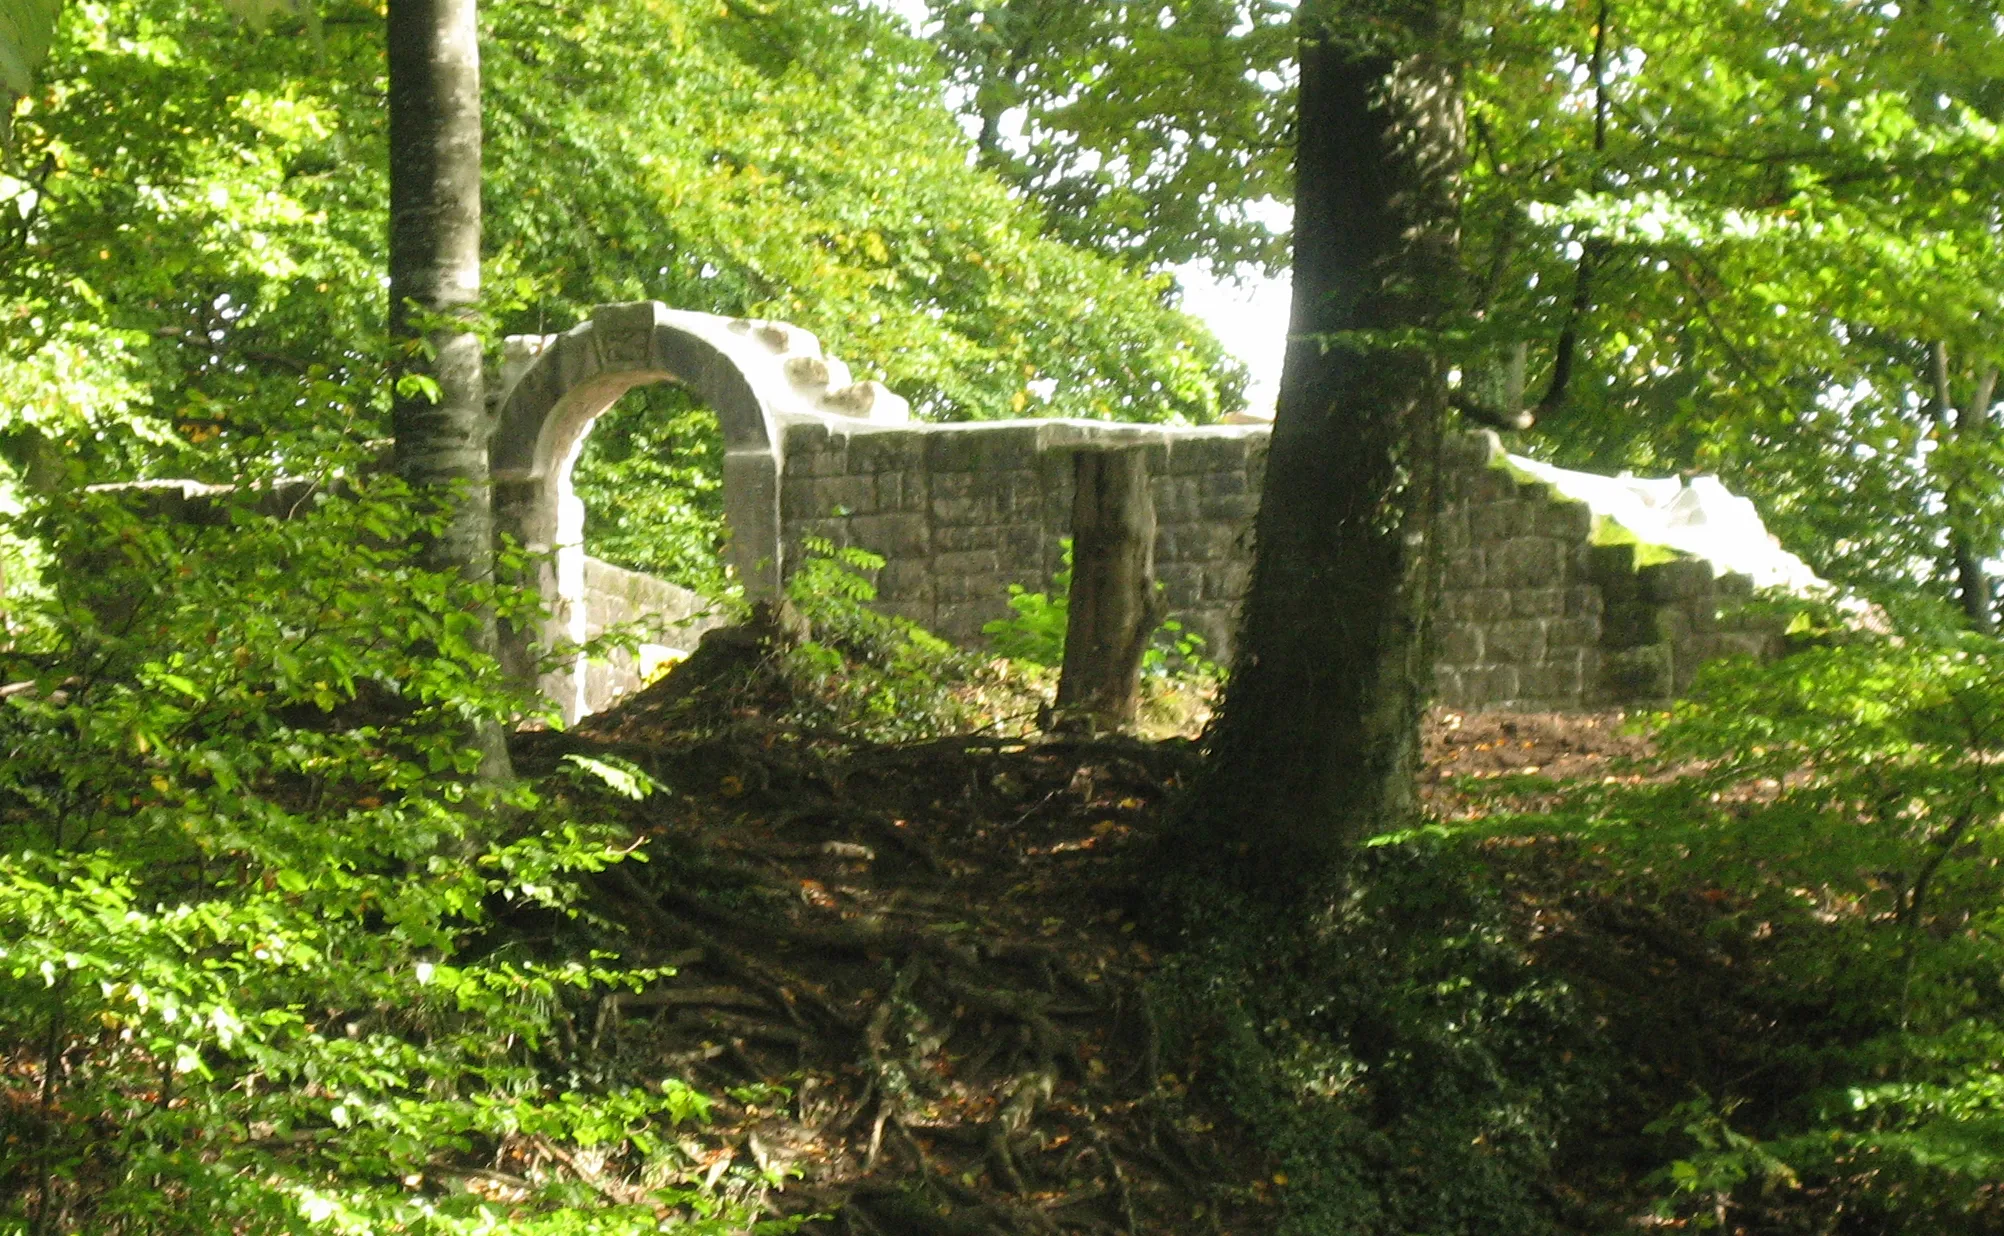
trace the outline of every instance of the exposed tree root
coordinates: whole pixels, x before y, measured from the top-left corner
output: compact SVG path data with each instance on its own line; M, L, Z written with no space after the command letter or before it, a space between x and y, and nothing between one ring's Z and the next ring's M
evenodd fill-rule
M717 1096L717 1120L693 1140L713 1148L690 1155L762 1188L772 1213L813 1215L811 1230L874 1236L1021 1236L1083 1231L1137 1236L1190 1230L1193 1215L1215 1216L1229 1232L1268 1230L1274 1215L1257 1158L1233 1137L1230 1119L1162 1081L1164 1044L1146 984L1153 957L1136 939L1129 911L1140 886L1131 869L1165 793L1194 762L1188 749L1112 739L953 739L890 748L781 731L689 703L721 685L695 681L565 735L526 736L517 758L529 764L591 749L635 761L675 791L632 806L633 827L654 837L651 861L604 872L602 914L629 926L633 961L673 965L678 972L643 991L608 994L580 1022L598 1048L637 1070L670 1071ZM1193 1172L1149 1148L1177 1136L1178 1121L1205 1131L1206 1168ZM751 663L734 648L710 659L721 673Z

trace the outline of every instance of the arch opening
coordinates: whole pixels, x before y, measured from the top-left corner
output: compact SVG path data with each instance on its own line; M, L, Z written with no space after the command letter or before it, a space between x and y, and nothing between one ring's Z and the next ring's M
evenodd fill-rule
M570 721L593 709L589 669L581 657L558 673L537 675L540 653L565 641L581 642L590 628L584 507L573 485L573 472L592 424L628 391L659 383L674 384L713 411L722 442L720 471L727 563L750 601L776 599L785 573L781 532L782 418L902 420L909 414L902 400L876 382L852 382L842 362L825 356L813 334L788 325L670 309L656 301L597 307L588 320L559 336L512 336L506 343L496 430L489 446L497 530L539 557L537 585L551 616L541 631L504 632L503 661L520 679L536 679Z

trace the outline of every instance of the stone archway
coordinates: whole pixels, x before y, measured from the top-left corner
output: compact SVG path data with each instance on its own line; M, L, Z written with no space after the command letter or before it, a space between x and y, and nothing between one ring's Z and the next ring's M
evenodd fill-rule
M490 450L497 529L542 557L538 586L552 617L545 632L514 632L504 640L504 662L525 678L532 671L538 639L549 647L559 638L582 640L586 630L582 504L571 488L572 471L591 424L629 389L657 382L680 383L715 411L725 442L723 485L730 563L752 600L778 596L784 574L780 503L784 419L860 416L875 421L906 419L904 401L877 382L853 383L843 362L824 356L814 334L790 325L677 310L649 301L597 307L586 321L558 336L511 336L504 357L499 415ZM572 720L585 711L583 658L563 673L543 677L544 689Z

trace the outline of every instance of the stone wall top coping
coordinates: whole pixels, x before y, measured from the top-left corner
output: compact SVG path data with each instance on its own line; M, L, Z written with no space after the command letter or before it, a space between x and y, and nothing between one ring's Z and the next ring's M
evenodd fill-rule
M1192 440L1250 440L1270 437L1271 425L1169 425L1156 423L1104 421L1079 418L1023 418L954 422L913 422L888 424L819 413L775 409L775 422L782 430L798 426L821 426L833 436L856 437L887 433L945 435L1035 431L1056 444L1101 440L1140 445L1168 444Z

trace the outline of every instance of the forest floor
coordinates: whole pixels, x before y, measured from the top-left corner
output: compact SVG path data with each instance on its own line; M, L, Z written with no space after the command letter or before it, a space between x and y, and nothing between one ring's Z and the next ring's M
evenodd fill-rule
M1146 856L1200 757L1190 740L966 737L889 747L800 733L770 719L758 684L705 695L674 676L566 734L522 734L517 759L531 772L571 753L618 755L672 788L631 804L631 827L649 839L649 862L620 864L603 879L606 912L630 932L629 960L674 969L649 990L609 998L589 1031L594 1054L681 1076L717 1099L712 1122L684 1143L689 1176L842 1233L1263 1232L1276 1228L1288 1179L1226 1108L1201 1053L1167 1047L1148 994L1165 945L1150 939ZM1506 852L1525 948L1582 976L1612 1009L1659 1000L1685 975L1680 1005L1705 1005L1731 962L1701 930L1631 906L1581 904L1565 867L1521 846ZM1564 783L1630 775L1620 762L1648 751L1619 717L1433 713L1426 726L1426 796L1440 815L1481 810L1472 791L1483 780L1511 776L1527 810ZM1640 1134L1614 1120L1556 1204L1589 1225L1633 1214L1647 1154L1625 1161L1619 1144ZM1635 1048L1673 1078L1727 1066L1744 1052L1709 1048L1745 1026L1671 1015L1678 1042ZM525 1142L510 1169L532 1171L538 1150Z

